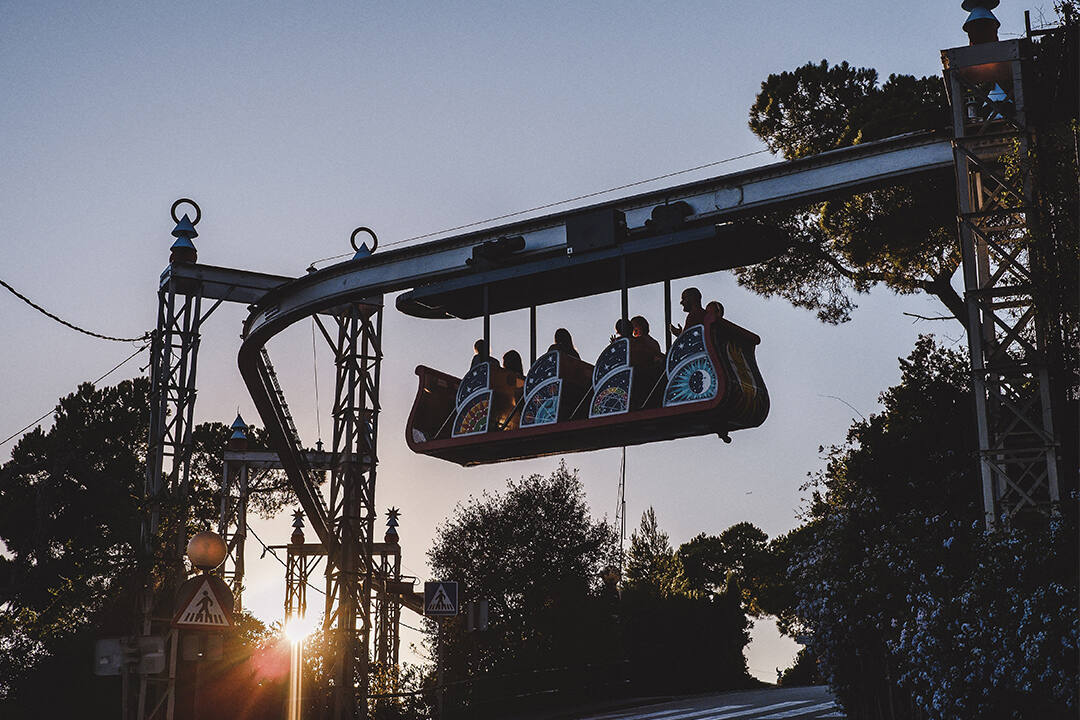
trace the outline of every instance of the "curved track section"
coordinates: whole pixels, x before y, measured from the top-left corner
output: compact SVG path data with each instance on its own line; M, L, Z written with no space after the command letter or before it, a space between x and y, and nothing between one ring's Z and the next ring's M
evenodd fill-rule
M392 255L388 252L382 259L368 258L339 264L303 277L267 294L249 316L244 325L244 338L238 354L238 367L271 441L314 531L329 552L337 552L337 544L326 508L322 501L299 439L294 430L289 412L265 347L269 340L292 324L315 314L331 312L385 291L411 287L416 276L429 274L432 269L429 256L410 257L404 253ZM464 255L460 256L460 266L464 267Z
M289 430L291 419L264 348L268 341L293 323L318 313L327 313L384 293L408 289L469 274L473 246L501 237L521 234L525 247L514 255L514 264L555 256L567 257L567 217L601 208L616 208L626 213L629 232L644 232L644 220L653 206L681 199L694 209L687 225L719 223L789 205L844 194L921 174L951 170L953 161L950 142L937 132L922 132L888 138L789 162L783 162L541 217L394 250L346 262L316 271L272 290L258 300L244 324L244 338L237 358L240 372L280 459L316 534L331 553L337 549L330 522L296 436Z

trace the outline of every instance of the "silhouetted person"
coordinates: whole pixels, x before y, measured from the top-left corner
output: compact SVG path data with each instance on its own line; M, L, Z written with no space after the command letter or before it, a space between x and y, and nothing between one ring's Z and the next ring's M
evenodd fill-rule
M642 316L636 316L630 320L632 326L634 339L644 347L658 355L663 355L659 344L656 339L651 337L649 333L650 328L647 319Z
M571 334L564 328L558 328L554 334L554 343L549 347L549 351L556 350L580 360L580 356L573 344Z
M701 304L701 292L696 288L690 287L681 292L680 303L683 310L687 313L685 321L682 326L671 324L670 329L673 335L677 336L681 334L684 329L704 322L705 316L705 311Z
M711 314L718 318L723 318L724 314L724 307L719 301L710 301L705 307L706 314Z
M482 362L487 361L497 365L497 361L490 357L485 340L479 338L474 344L474 355L470 367L474 367Z
M521 356L516 350L509 350L502 356L502 365L504 369L517 373L519 375L524 376L523 363Z
M612 343L621 338L630 338L633 334L633 327L630 321L624 318L620 318L615 325L615 334L611 335L608 343Z

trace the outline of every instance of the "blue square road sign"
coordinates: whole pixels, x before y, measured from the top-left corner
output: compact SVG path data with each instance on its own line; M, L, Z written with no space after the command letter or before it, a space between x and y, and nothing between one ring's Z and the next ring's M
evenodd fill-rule
M425 582L424 595L424 615L431 617L450 617L458 615L458 583L454 581L437 581L435 582Z

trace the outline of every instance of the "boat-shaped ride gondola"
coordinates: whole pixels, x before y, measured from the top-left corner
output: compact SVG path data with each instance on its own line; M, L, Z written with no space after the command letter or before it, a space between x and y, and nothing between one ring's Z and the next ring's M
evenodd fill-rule
M415 368L420 384L406 428L406 442L413 451L467 466L713 434L728 440L728 432L759 426L767 416L770 400L754 355L759 336L710 312L702 324L689 327L677 337L666 357L649 352L634 338L619 338L604 349L594 366L554 349L536 359L524 378L493 363L479 362L461 379L425 366Z

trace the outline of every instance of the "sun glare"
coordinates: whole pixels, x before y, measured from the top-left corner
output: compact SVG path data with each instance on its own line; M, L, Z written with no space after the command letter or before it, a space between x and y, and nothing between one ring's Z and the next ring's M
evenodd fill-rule
M299 643L306 639L315 629L314 620L303 617L295 617L288 620L285 624L283 630L286 637L293 643Z

